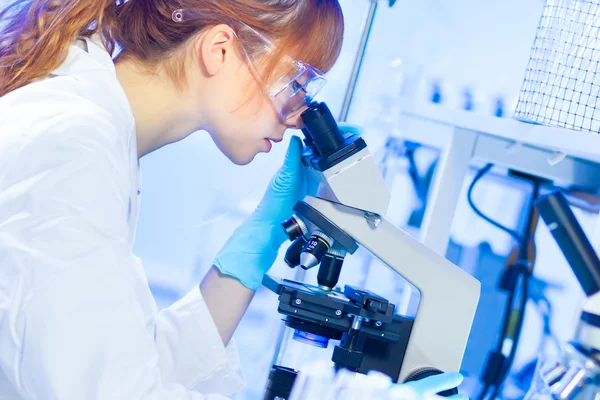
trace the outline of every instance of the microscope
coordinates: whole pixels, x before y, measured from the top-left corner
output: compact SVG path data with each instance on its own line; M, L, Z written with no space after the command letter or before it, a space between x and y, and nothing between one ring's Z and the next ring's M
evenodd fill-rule
M526 399L587 400L587 399L600 399L600 260L570 208L564 195L558 191L542 197L535 203L539 212L561 250L562 251L587 297L581 313L575 335L571 341L565 345L558 359L539 364L542 367L537 372L539 376L534 377L534 384ZM538 385L535 384L535 378L539 378Z
M390 193L365 141L357 135L342 133L326 104L313 102L302 114L304 141L303 165L320 182L316 197L307 197L295 204L294 213L282 226L291 242L284 259L291 268L318 269L316 285L266 276L262 284L279 296L278 313L285 315L284 324L295 331L294 339L326 348L329 340L340 341L333 351L332 360L336 367L364 374L374 370L386 374L396 383L412 381L445 372L459 371L480 296L480 282L385 219L390 200ZM347 285L341 290L338 283L345 257L355 253L360 245L419 290L421 296L415 318L396 314L394 304L372 291ZM297 371L282 366L273 365L264 399L287 399ZM441 395L455 394L456 390Z

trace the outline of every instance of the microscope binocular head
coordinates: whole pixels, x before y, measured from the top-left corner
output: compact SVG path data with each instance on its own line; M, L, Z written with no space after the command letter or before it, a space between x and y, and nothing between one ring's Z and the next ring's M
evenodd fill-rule
M371 156L364 139L355 134L343 132L338 126L328 107L325 103L312 103L307 110L302 113L305 150L303 154L303 162L319 183L317 197L351 207L381 215L386 215L390 200L390 193L378 167Z
M342 132L326 104L314 102L302 114L305 149L303 155L303 164L319 183L316 197L378 215L384 215L387 211L390 198L390 194L378 168L368 150L365 141L355 134ZM295 208L296 214L283 223L283 227L292 243L286 252L284 260L292 268L299 266L306 270L316 267L320 264L318 283L322 290L329 291L337 284L346 253L354 253L357 247L356 242L347 234L332 223L324 216L304 202L299 202Z

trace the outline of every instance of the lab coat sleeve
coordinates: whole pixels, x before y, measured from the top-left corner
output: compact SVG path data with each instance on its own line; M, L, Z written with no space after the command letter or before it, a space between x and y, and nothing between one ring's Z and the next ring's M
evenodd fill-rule
M141 284L128 238L127 214L129 189L126 156L110 123L93 113L82 118L56 116L42 138L15 147L9 169L3 172L0 188L0 268L4 282L0 283L0 365L23 399L98 400L209 400L224 399L220 393L211 394L210 390L220 391L222 386L206 384L207 392L196 391L222 370L227 359L225 348L216 342L217 333L198 292L193 294L155 318L149 318L140 300L148 291L147 285ZM185 346L194 355L184 356ZM167 376L160 370L169 364Z
M158 350L163 378L168 381L181 382L199 392L210 393L232 394L242 388L244 384L239 360L235 344L233 340L225 347L200 292L199 288L195 288L182 299L170 307L160 312L156 321L156 345Z

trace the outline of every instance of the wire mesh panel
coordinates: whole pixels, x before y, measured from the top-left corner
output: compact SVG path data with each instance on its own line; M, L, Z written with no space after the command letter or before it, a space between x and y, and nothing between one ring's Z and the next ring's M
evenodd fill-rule
M514 117L526 121L546 125L553 125L581 131L600 132L600 104L598 100L600 93L600 0L547 0L534 42Z

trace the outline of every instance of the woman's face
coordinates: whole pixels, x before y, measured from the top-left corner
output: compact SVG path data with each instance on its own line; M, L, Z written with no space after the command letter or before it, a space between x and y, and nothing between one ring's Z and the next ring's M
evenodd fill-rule
M273 144L281 141L287 128L298 126L299 118L297 114L283 121L265 92L265 88L258 83L246 62L234 53L235 60L230 60L214 81L214 86L211 91L214 95L207 130L218 147L233 163L243 165L251 162L259 152L269 152Z

